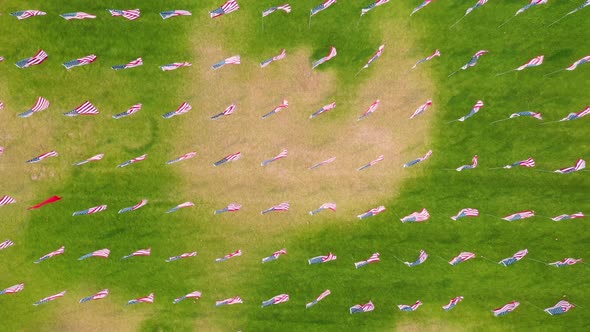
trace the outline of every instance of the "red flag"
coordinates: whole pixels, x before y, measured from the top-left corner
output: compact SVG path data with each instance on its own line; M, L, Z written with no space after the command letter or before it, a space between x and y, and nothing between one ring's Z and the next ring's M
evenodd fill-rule
M36 205L29 207L28 210L41 208L43 206L52 203L56 202L62 199L62 197L58 196L53 196Z

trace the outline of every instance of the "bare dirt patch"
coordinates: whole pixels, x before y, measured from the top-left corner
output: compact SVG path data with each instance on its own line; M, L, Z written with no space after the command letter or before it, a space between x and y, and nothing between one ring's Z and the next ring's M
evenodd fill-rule
M426 69L408 73L413 61L407 55L410 49L393 42L387 45L383 56L360 75L372 75L371 79L360 85L353 98L342 97L334 71L312 71L309 58L310 50L288 50L287 58L262 69L251 59L242 59L242 65L228 65L216 71L201 65L192 86L195 104L206 105L206 109L196 109L183 119L182 140L177 152L184 153L195 147L198 153L196 160L178 165L185 174L188 195L204 198L212 209L220 208L231 202L241 202L240 223L252 227L260 226L268 229L268 225L259 221L277 220L297 224L309 221L308 212L325 202L333 201L338 204L337 217L348 216L352 221L357 214L380 204L394 194L401 178L417 171L402 169L403 163L424 154L428 121L436 107L416 119L408 120L411 113L428 99L432 98L430 84L426 79ZM207 43L200 40L196 51L203 64L216 62L233 54L212 43ZM284 201L291 202L291 211L260 216L260 211ZM226 155L238 151L242 152L242 160L214 168L212 163ZM238 105L235 114L214 121L208 118L222 111L233 102ZM310 121L309 115L322 106L337 101L337 108ZM360 121L356 120L376 98L382 101L376 113ZM278 106L284 98L289 101L289 108L263 120L261 116ZM284 148L290 153L287 157L261 168L260 162L278 154ZM375 166L360 172L356 169L383 154L386 159ZM337 157L335 162L313 170L306 168L331 157Z

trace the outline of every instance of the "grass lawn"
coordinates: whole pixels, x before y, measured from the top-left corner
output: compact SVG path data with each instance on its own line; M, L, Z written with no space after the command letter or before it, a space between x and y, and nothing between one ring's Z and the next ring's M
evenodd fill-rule
M0 242L9 237L16 245L0 252L0 289L22 282L27 286L22 293L0 296L0 316L7 330L277 331L510 330L536 329L582 331L588 320L588 268L585 263L559 269L541 264L569 257L587 258L589 237L584 230L584 219L555 222L546 217L588 210L588 172L560 175L544 171L573 165L578 158L588 158L587 120L545 124L587 107L588 67L543 76L586 56L587 8L547 29L547 25L579 5L582 0L553 2L530 9L499 29L526 1L491 1L449 29L475 1L436 1L411 17L407 16L420 1L393 1L359 18L360 9L371 1L340 2L313 17L308 28L308 10L321 1L297 0L291 13L277 12L261 20L261 10L281 3L240 0L240 11L211 21L207 13L223 1L175 1L171 3L68 1L43 3L8 0L0 4L0 27L4 32L0 46L0 99L6 106L0 113L1 174L0 195L11 194L19 202L0 208ZM89 99L101 111L98 116L69 118L61 115ZM40 66L23 69L11 65L43 48L50 58ZM541 310L565 298L579 306L563 316L550 316ZM15 116L32 106L38 95L50 100L51 108L24 120ZM108 15L106 8L140 8L143 16L135 22ZM402 224L398 218L427 207L432 217L422 224ZM93 53L99 57L96 63L66 71L61 63ZM56 14L81 10L99 16L96 20L65 21ZM542 54L546 56L543 66L496 76ZM41 9L49 15L20 21L7 13L25 9ZM489 124L524 109L543 113L544 122L525 117ZM536 217L511 223L498 218L527 208L536 211ZM527 247L528 257L508 268L494 263ZM522 305L506 317L495 318L490 311L516 299ZM185 101L194 106L190 113L167 120L160 117ZM491 51L472 68L447 77L482 49ZM65 197L61 202L31 212L24 209L54 194ZM112 292L107 299L78 305L77 300L107 287ZM338 49L338 56L312 72L310 63L326 55L331 44ZM531 156L538 162L536 168L494 169ZM464 207L478 208L482 216L452 221L449 217ZM101 248L111 248L111 258L77 261L78 257ZM189 9L194 16L160 20L160 10ZM240 53L243 64L211 70L211 64ZM210 163L239 150L245 155L237 162L215 168ZM446 262L462 251L472 251L479 257L453 267ZM338 210L311 217L306 213L331 200L338 202ZM109 210L95 215L71 217L72 212L107 203ZM388 208L383 214L360 222L355 215L382 204ZM115 72L110 67L142 56L145 66ZM282 293L290 294L290 302L260 309L261 302ZM290 200L291 211L260 216L260 210ZM478 99L486 103L482 110L467 122L448 122L467 114ZM240 212L215 216L211 212L235 201L245 205ZM135 115L115 121L110 117L141 101L143 109ZM258 63L284 48L288 57L261 70ZM387 45L381 58L355 78L356 74L381 44ZM307 259L330 252L338 255L337 261L308 266ZM347 308L373 300L375 311L351 316ZM65 298L34 308L32 302L67 289ZM377 98L383 102L375 114L357 123L357 117ZM33 261L65 244L67 253L37 265ZM195 290L203 291L203 299L172 304L173 299ZM277 154L286 147L291 155L262 169L258 163ZM157 66L184 60L194 66L163 73ZM400 261L415 261L421 248L431 255L424 264L410 269ZM381 262L357 269L352 265L376 252L381 253ZM156 303L125 306L126 301L155 292ZM53 149L61 156L30 165L24 161ZM235 102L237 113L214 122L208 118ZM244 304L215 308L214 301L240 295ZM308 115L335 100L337 109L310 121ZM429 98L434 105L423 115L409 121L409 115ZM431 159L405 170L402 165L432 149ZM474 153L480 156L479 167L461 172L449 170L470 162ZM259 119L286 98L290 107L266 120ZM197 157L172 166L164 163L189 151L197 151ZM412 65L438 48L442 55L409 72ZM260 260L283 247L289 252L276 261L260 265ZM115 212L136 203L149 198L148 206L124 215ZM151 246L152 256L119 260L122 256ZM197 250L199 256L166 264L165 258ZM449 313L440 307L459 294L466 299ZM355 169L383 153L386 160L360 173ZM327 288L333 293L310 310L304 307ZM120 169L115 165L146 153L148 160ZM213 260L241 248L245 255L218 264ZM188 200L197 206L166 215L162 212ZM70 164L104 152L102 161L74 167ZM336 162L311 172L306 167L335 155ZM400 312L395 305L424 302L417 312Z

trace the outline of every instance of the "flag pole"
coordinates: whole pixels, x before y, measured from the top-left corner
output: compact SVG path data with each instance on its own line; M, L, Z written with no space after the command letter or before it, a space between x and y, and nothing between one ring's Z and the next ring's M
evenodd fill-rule
M548 265L546 264L548 263L544 262L530 258L527 259L530 260L541 263L545 265Z
M452 120L445 123L448 124L453 122L457 121L459 120Z
M509 73L513 71L515 71L515 69L514 69L504 72L496 74L496 76L499 76Z
M262 22L261 21L262 27L262 31L264 31L264 17L263 15L261 20Z
M556 71L555 71L544 75L544 77L560 72L566 69L561 69Z
M451 29L456 25L463 19L468 15L466 14L457 21L450 27L448 28Z
M493 124L499 122L505 121L510 119L512 118L504 118L506 119L502 119L491 122L490 124Z
M400 262L405 264L405 262L398 258L399 257L393 256L396 260L400 261Z
M509 22L515 17L516 17L516 15L510 18L499 26L498 27L497 29L501 28L503 26Z
M361 73L361 72L364 68L364 67L356 73L354 77L355 77Z
M478 256L486 260L495 264L498 264L498 262L492 261L492 260L487 258L483 256Z
M558 121L553 121L541 123L540 125L543 125L553 123L561 122L561 120L556 120Z
M310 10L309 21L308 26L309 30L311 27L311 19L312 17L311 12Z
M522 301L527 303L536 308L544 311L545 310L533 304L528 301L524 300L522 300Z
M565 15L559 19L548 25L547 28L548 28L555 24L559 22L566 17L572 13L569 13Z
M452 76L461 70L462 69L459 69L455 71L448 75L448 78Z
M358 20L357 22L356 29L358 29L360 22L360 21L362 17L362 15L361 15Z

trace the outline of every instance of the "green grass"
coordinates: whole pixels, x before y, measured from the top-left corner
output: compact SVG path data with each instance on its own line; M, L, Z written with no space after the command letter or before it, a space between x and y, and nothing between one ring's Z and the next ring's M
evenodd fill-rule
M135 22L108 17L104 5L85 0L76 5L57 1L38 6L50 15L18 22L6 13L38 5L9 0L1 6L0 28L19 38L3 37L0 51L7 60L1 66L0 99L7 104L0 117L8 124L0 132L7 150L0 162L9 177L1 189L20 198L19 204L2 208L3 226L0 236L14 240L18 246L0 252L0 287L26 282L25 292L0 298L0 315L6 330L59 330L67 320L79 320L77 299L108 287L113 294L104 302L114 313L89 302L82 308L99 308L95 320L148 331L212 330L315 331L355 329L366 331L403 329L523 330L542 327L548 330L583 330L588 320L588 265L557 269L531 260L553 261L568 257L585 257L588 240L583 219L557 223L541 217L510 223L488 216L454 222L447 218L466 206L479 208L482 213L500 216L529 208L546 217L587 209L588 180L584 172L562 176L528 169L487 170L533 156L539 169L551 170L572 164L588 150L584 119L569 123L541 125L535 120L520 118L492 125L488 124L519 110L540 111L548 122L586 107L587 67L546 77L542 75L567 66L583 56L588 13L583 11L546 30L545 26L578 5L580 1L561 1L533 8L500 29L495 29L525 3L493 1L472 13L452 30L447 30L472 2L442 1L431 4L409 20L407 14L419 1L391 3L373 10L355 27L362 4L339 3L313 17L311 32L307 26L307 9L319 4L318 0L298 1L289 17L280 12L265 18L265 30L261 31L260 12L270 5L241 0L242 10L213 22L205 14L223 1L208 1L204 4L181 0L167 5L132 1L125 8L141 8L145 16ZM194 34L210 32L229 53L260 61L284 48L310 48L313 55L309 62L325 55L330 45L338 47L339 55L319 70L336 70L340 86L334 97L343 102L353 100L358 85L371 79L370 71L354 79L354 74L373 53L393 26L400 40L413 40L410 52L416 60L439 48L443 56L421 66L417 71L432 70L437 93L433 96L436 117L428 135L434 154L431 160L404 171L409 176L382 216L359 222L353 217L315 222L294 232L270 238L231 225L213 224L208 208L211 197L186 197L182 176L163 164L175 150L189 151L196 142L186 142L176 126L187 118L161 119L160 115L191 99L198 86L183 86L194 79L191 69L162 73L157 66L174 61L192 61L195 66L211 66L198 58L189 42ZM528 247L529 258L507 269L480 258L451 268L446 262L461 251L471 251L495 261ZM245 256L219 265L211 262L239 245L226 239L257 239L256 247L243 248ZM52 101L52 108L29 119L12 119L40 95ZM94 118L66 118L62 115L88 98L102 113ZM582 307L554 318L535 307L548 307L565 296ZM51 55L44 65L21 70L11 64L36 52L41 47ZM427 206L433 217L425 224L401 224L397 218ZM99 55L97 63L65 72L60 63L92 53ZM498 77L494 74L514 68L543 53L546 63L539 67ZM101 15L95 20L67 22L55 14L79 10ZM481 48L491 50L475 67L447 78ZM494 318L489 310L516 299L522 306L506 317ZM63 201L31 213L23 209L55 193L64 197ZM24 165L19 163L52 148L62 154L39 165ZM112 249L110 260L90 259L79 263L75 258L102 247ZM72 211L107 203L110 210L93 216L70 217ZM291 294L291 302L260 310L260 302L280 293ZM188 301L172 306L171 299L194 290L203 290L203 299L195 304ZM175 8L192 10L194 16L160 20L157 12ZM116 73L108 67L129 61L143 55L145 66ZM466 114L479 98L487 105L466 123L445 123ZM109 118L140 101L145 108L134 117L115 121ZM413 261L421 248L432 255L424 265L410 269L395 259ZM339 260L318 266L307 266L306 259L332 251ZM349 315L349 306L373 300L377 309L369 314ZM124 307L126 300L156 292L156 304ZM66 254L38 265L31 264L36 258L65 244ZM65 289L69 292L64 299L37 308L31 303ZM213 301L239 294L245 304L214 309ZM368 258L375 250L382 254L381 263L355 270L352 263ZM480 155L480 167L460 173L443 170L468 163L474 154ZM143 198L151 199L147 207L134 213L115 215L116 210L136 203ZM199 258L164 264L166 257L193 250L199 251ZM121 261L117 258L144 247L152 247L153 256ZM101 162L74 168L69 164L101 152L107 155ZM290 254L263 266L258 260L285 246ZM164 216L163 211L189 199L198 207ZM118 163L147 152L149 160L121 169L114 168ZM425 303L416 313L400 313L395 305L412 303L419 299ZM466 298L455 310L446 313L439 307L458 294ZM333 294L310 310L303 306L329 287ZM30 180L30 172L56 173L39 181ZM412 80L420 74L413 72L399 79ZM335 117L349 117L354 110L346 110ZM125 322L142 319L140 327ZM377 63L370 70L388 70Z

